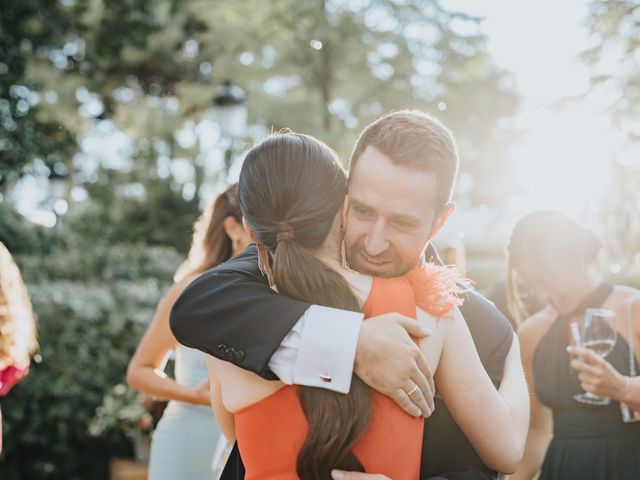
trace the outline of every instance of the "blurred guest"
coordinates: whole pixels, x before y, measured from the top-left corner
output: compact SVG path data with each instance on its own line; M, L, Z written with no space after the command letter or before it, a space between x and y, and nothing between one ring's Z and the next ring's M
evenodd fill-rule
M524 460L512 479L533 479L540 469L540 479L587 480L605 479L628 480L640 478L640 423L627 423L623 420L620 401L635 407L640 401L637 381L630 377L633 370L638 371L638 361L629 348L640 349L640 309L636 308L635 319L629 325L628 303L639 291L628 287L607 284L593 266L601 246L592 233L561 213L550 211L538 211L525 216L515 227L509 245L508 287L510 304L518 321L528 317L518 293L516 276L547 306L524 321L519 330L522 346L522 357L531 393L531 419ZM572 346L571 322L581 325L587 308L603 308L616 313L609 325L617 332L617 342L605 360L599 360L597 369L591 366L592 357L580 349L581 356L572 362L567 348ZM607 405L579 403L573 395L584 393L582 389L610 396L612 401ZM581 372L579 378L572 366Z
M518 328L518 323L514 315L509 307L509 301L507 289L508 287L506 280L500 280L499 282L491 286L486 295L489 300L493 302L500 312L504 314L512 325L516 331ZM539 300L523 285L521 280L517 276L512 280L517 282L517 289L520 300L526 312L531 315L542 309L545 305Z
M178 269L174 278L175 282L160 304L128 367L127 380L131 387L141 392L170 401L154 433L150 455L149 480L201 480L213 478L212 463L220 432L212 411L204 353L178 344L169 328L169 313L175 301L186 287L200 274L232 257L246 248L250 240L243 227L237 194L237 183L221 194L207 209L195 224L193 242L187 259ZM175 349L175 380L166 377L163 371L169 355Z
M5 246L0 241L0 397L5 396L17 382L27 375L31 356L37 345L35 323L32 308L26 287L22 279L18 268ZM0 412L0 453L2 449L2 418Z
M446 244L441 251L441 258L445 265L454 266L463 277L466 277L468 273L467 268L467 260L465 243L458 239L454 239Z

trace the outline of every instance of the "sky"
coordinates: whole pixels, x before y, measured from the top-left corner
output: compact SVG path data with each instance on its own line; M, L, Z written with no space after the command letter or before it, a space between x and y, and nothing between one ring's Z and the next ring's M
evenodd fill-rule
M576 56L589 45L588 33L582 22L586 14L586 0L564 0L560 1L540 0L534 2L519 0L508 2L493 0L474 1L468 0L441 0L442 6L453 11L459 11L483 18L482 29L489 39L487 45L497 64L512 72L516 79L520 91L530 101L536 103L549 103L561 96L582 93L588 86L588 70Z
M585 221L592 220L602 197L611 187L610 164L619 153L625 141L604 111L606 99L592 92L587 98L582 96L589 91L590 71L578 56L592 44L584 22L587 12L587 1L581 0L496 1L441 0L441 5L448 10L459 11L483 18L481 30L487 35L487 49L497 65L511 73L523 102L514 121L524 137L510 150L517 192L500 213L480 207L471 212L459 212L452 220L443 237L459 236L475 242L473 237L502 242L515 221L526 212L544 208L553 208ZM497 214L501 228L486 232L486 225L495 225Z

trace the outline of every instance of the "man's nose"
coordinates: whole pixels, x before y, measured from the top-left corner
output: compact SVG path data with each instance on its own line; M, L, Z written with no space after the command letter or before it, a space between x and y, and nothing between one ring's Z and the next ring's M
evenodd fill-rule
M384 222L380 221L375 224L372 230L366 235L364 245L365 245L366 253L371 256L376 256L387 250L389 245L385 235L385 229Z

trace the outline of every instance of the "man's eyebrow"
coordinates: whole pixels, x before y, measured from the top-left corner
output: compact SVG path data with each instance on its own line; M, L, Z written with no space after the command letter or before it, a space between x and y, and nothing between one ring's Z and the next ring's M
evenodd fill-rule
M349 202L351 207L352 206L356 206L366 208L373 210L375 209L371 206L357 199L355 199L352 197L351 196Z
M411 223L418 223L420 220L420 218L414 216L408 215L398 214L394 214L391 216L392 220L401 221Z
M405 222L410 223L420 223L420 217L410 215L402 214L394 214L390 216L392 220ZM374 211L377 210L372 206L352 197L350 199L350 207L353 206L368 209Z

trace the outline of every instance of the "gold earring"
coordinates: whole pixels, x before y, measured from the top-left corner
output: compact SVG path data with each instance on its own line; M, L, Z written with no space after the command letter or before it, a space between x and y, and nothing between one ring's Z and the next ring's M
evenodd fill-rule
M341 243L341 267L344 269L350 269L349 265L348 264L346 252L346 244L344 240L344 238Z
M259 269L263 275L267 276L268 282L270 287L273 288L275 284L272 273L269 260L269 254L267 249L265 245L260 242L257 242L258 256L258 263Z

